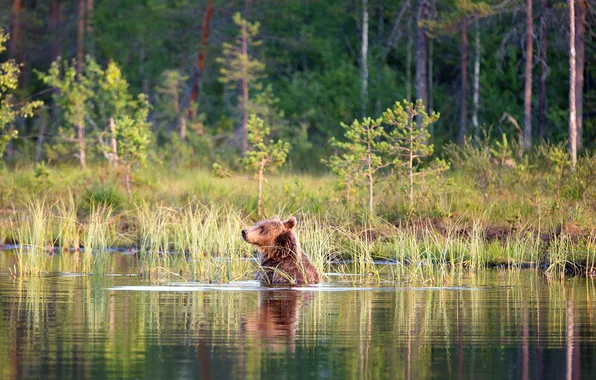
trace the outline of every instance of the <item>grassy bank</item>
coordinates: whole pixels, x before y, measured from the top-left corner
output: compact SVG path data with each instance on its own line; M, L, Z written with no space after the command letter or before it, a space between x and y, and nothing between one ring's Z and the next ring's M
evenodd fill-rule
M381 271L389 271L390 277L423 277L438 270L473 269L495 266L534 266L552 273L565 271L593 272L596 258L596 181L594 156L582 157L575 172L547 160L541 163L539 158L512 165L470 156L481 151L461 151L452 161L452 169L439 177L426 178L416 183L414 205L409 205L405 179L397 173L386 173L376 182L375 217L370 217L366 211L366 192L357 188L350 194L337 185L336 177L286 174L270 177L264 185L264 215L296 215L300 221L298 232L305 249L322 271L328 271L330 263L348 259L352 270L375 278ZM255 253L241 240L239 231L257 220L255 182L248 176L215 179L209 171L197 169L169 170L160 166L136 172L132 199L127 197L120 172L104 166L94 166L84 172L70 167L26 167L3 171L0 181L0 242L19 244L19 265L12 270L19 274L32 274L48 270L48 253L61 252L62 268L83 272L105 273L111 270L109 249L118 247L135 248L143 276L155 278L175 276L200 281L228 281L247 277L254 268L245 264ZM373 259L388 259L398 263L385 269L373 264Z

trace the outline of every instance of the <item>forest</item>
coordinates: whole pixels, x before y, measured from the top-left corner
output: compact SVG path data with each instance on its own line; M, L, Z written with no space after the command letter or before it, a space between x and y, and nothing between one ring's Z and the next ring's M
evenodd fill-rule
M322 172L326 167L320 162L334 152L328 139L342 135L341 124L366 116L377 117L397 101L421 99L429 114L436 111L441 117L430 129L430 139L439 155L450 141L462 145L467 137L475 141L485 138L500 140L504 133L514 143L522 136L525 151L545 142L557 143L569 141L569 3L559 1L385 0L274 1L96 0L63 1L1 0L0 25L9 36L1 60L19 64L18 87L1 95L11 106L28 101L44 101L28 119L17 117L0 128L7 143L2 163L10 168L39 161L54 164L79 162L78 128L82 129L87 162L105 163L104 145L109 145L110 119L134 112L105 94L109 91L135 100L142 93L147 103L149 150L152 160L177 167L208 166L218 160L234 167L238 153L245 153L248 114L257 114L271 127L273 135L292 142L288 160L293 171ZM576 1L575 20L577 145L580 152L594 147L596 98L594 64L594 11L586 0ZM65 62L92 83L60 89ZM78 105L64 103L64 92L80 91L86 94ZM118 76L120 89L101 89L101 77ZM52 63L60 61L54 80L50 79ZM72 119L73 107L79 107L80 123ZM114 107L121 114L108 114Z
M249 254L236 235L246 221L277 214L295 214L310 223L320 268L332 257L391 257L412 262L433 250L435 263L458 262L462 267L509 264L538 266L565 271L571 261L588 273L595 269L596 173L596 81L593 7L585 0L561 1L383 0L275 1L101 0L58 1L2 0L0 44L0 134L0 242L37 246L136 247L147 252L147 269L158 252L209 250L242 257ZM188 229L204 222L203 237ZM222 236L230 237L229 246L215 241Z

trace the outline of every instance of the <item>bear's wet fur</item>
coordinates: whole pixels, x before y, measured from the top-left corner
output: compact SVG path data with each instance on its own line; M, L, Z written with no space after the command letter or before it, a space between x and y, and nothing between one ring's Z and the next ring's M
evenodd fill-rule
M320 275L315 267L301 248L293 229L297 222L295 216L283 221L276 217L271 219L260 221L253 226L242 231L242 236L245 241L257 247L262 254L261 267L254 279L266 284L315 284L320 282Z

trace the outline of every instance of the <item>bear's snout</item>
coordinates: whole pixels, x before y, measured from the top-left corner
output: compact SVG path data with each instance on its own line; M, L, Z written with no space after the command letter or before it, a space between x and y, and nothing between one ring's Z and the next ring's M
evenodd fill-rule
M242 238L246 241L246 231L245 229L241 231Z

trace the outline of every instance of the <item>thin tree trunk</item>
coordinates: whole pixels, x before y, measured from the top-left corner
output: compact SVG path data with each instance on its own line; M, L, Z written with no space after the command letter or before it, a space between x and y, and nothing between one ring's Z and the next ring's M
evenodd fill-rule
M193 119L196 115L196 109L198 102L201 78L204 70L204 65L210 28L210 21L214 11L213 2L214 1L210 0L207 3L204 15L200 43L200 50L196 64L194 67L191 85L191 91L188 112L189 118Z
M262 163L259 165L258 176L258 193L257 206L257 210L258 216L262 216L262 186L263 176L264 166L264 162L260 162Z
M50 4L50 28L52 36L52 43L51 60L54 61L61 55L61 39L59 35L58 27L61 21L61 5L60 1L56 0L52 0Z
M8 50L9 58L16 59L17 57L17 50L20 42L21 28L21 16L22 4L21 0L13 0L12 5L12 19L10 31L10 35L9 46Z
M428 0L419 0L418 4L417 21L416 44L416 98L422 100L424 107L428 110L427 78L427 40L426 29L421 23L428 18L429 8Z
M240 136L241 152L242 156L245 156L248 149L248 142L247 138L248 128L248 103L249 99L248 84L248 67L243 67L244 76L241 81L242 97L242 124L240 132ZM247 61L248 55L248 34L245 22L241 28L242 48L242 55L244 58L245 66Z
M182 142L186 140L187 128L187 124L186 115L187 117L185 110L181 110L178 114L178 124L179 136Z
M113 117L109 119L109 124L111 135L111 146L112 156L111 161L113 167L116 168L118 167L118 160L119 160L117 152L116 128L115 123Z
M475 20L475 48L474 67L473 90L473 109L472 122L474 130L474 135L477 139L479 136L479 123L478 119L479 107L479 92L480 70L480 37L479 20L477 17Z
M346 185L346 201L349 206L350 203L350 199L351 185L351 181L348 181Z
M84 54L84 43L85 21L85 0L78 0L78 11L77 34L77 56L76 67L79 77L82 73Z
M575 17L574 6L575 0L568 0L569 4L570 23L569 58L569 72L570 70L569 93L570 110L569 117L569 140L570 152L572 164L572 168L575 169L577 158L577 138L576 104L576 62L575 39Z
M539 86L539 139L544 140L546 136L546 132L547 128L546 125L547 99L546 95L547 91L547 87L546 78L548 73L547 56L547 44L546 21L546 15L547 5L546 0L541 0L541 8L542 14L540 22L540 56L541 70Z
M85 23L86 32L87 36L87 47L90 55L94 56L94 48L92 39L94 30L93 23L94 4L94 0L86 0Z
M413 40L412 27L411 25L413 16L409 16L407 26L408 39L407 46L406 69L406 100L411 101L412 91L412 64Z
M77 130L78 137L79 153L79 162L82 170L85 170L86 166L85 143L84 138L85 134L84 125L84 121L80 119L76 126Z
M39 129L36 147L35 154L35 159L34 157L35 162L39 162L41 159L41 152L45 135L48 119L47 114L48 113L44 112L36 119L39 123Z
M368 17L369 19L368 10L368 0L362 0L362 33L361 40L362 38L361 55L361 98L362 116L365 117L367 113L368 105L368 79L369 75L368 68L368 34L369 24Z
M367 154L367 166L368 170L367 170L369 193L369 216L372 218L374 214L374 207L373 180L372 163L372 159L370 139L369 138L367 149L368 149Z
M460 106L460 115L459 144L463 147L467 131L467 69L468 61L467 54L468 46L467 27L465 23L463 23L461 31L461 42L460 46L461 50L461 65L460 69L461 83Z
M413 161L414 157L413 144L413 132L411 128L413 127L413 123L409 123L411 124L409 135L410 133L409 142L410 146L409 147L409 161L408 165L409 181L409 194L410 208L414 207L413 206Z
M373 177L372 172L371 174L369 170L368 178L369 180L369 215L372 217L374 214L374 202L373 183Z
M432 115L433 107L433 50L434 46L433 39L429 39L428 44L429 45L428 50L428 113ZM432 128L433 123L430 127Z
M524 146L526 151L530 149L532 145L532 117L531 113L532 99L532 78L533 44L533 26L532 3L533 0L526 0L526 46L525 79L524 102Z
M127 193L129 201L132 200L131 181L131 177L130 179L131 173L131 166L130 162L126 161L125 180L125 186Z
M575 88L576 94L575 100L576 104L577 142L577 149L581 150L583 146L583 97L584 77L585 55L585 40L586 24L587 2L586 0L576 0L575 15L575 29L576 71L576 84Z

